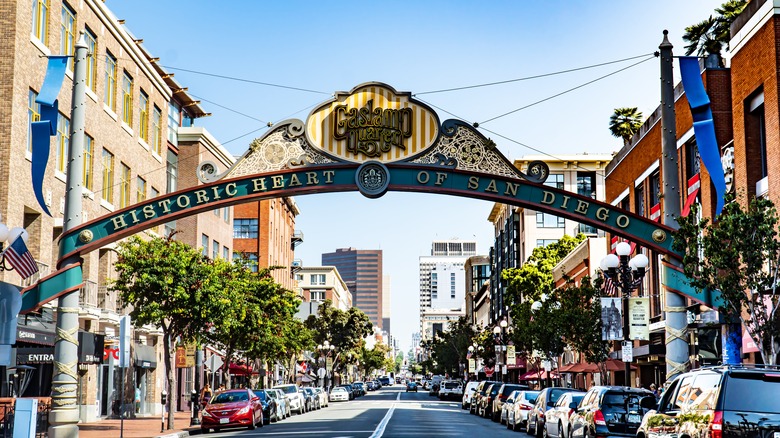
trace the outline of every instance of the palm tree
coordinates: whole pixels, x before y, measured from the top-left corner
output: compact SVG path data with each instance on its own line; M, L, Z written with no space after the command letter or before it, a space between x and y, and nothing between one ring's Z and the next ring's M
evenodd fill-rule
M689 44L685 46L687 56L695 52L700 56L705 57L711 54L715 54L719 55L723 46L726 46L730 37L730 26L742 11L747 4L747 0L728 0L715 10L718 16L712 16L700 22L685 28L685 32L682 39Z
M637 107L625 107L623 108L616 108L613 114L610 118L610 123L609 128L612 135L623 139L625 145L627 145L633 136L638 131L642 124L642 114Z

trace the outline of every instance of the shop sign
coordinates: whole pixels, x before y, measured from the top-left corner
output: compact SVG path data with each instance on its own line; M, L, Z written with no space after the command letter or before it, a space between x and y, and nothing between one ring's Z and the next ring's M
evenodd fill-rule
M44 333L25 329L18 325L17 332L17 341L33 343L50 345L54 345L55 339L54 333Z
M188 368L187 362L186 349L182 346L176 347L175 354L175 368Z
M195 358L197 349L195 344L187 344L185 347L185 367L195 367Z
M468 373L474 373L476 370L476 363L475 359L468 359Z
M48 348L17 348L16 354L17 358L17 364L43 364L52 363L54 359L54 349L50 347Z

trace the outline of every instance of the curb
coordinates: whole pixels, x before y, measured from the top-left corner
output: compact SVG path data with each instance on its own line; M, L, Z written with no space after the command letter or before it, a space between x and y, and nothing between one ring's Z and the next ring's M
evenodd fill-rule
M166 434L157 435L153 438L185 438L196 435L200 435L201 431L198 429L190 431L184 430L186 431L179 431L173 432Z

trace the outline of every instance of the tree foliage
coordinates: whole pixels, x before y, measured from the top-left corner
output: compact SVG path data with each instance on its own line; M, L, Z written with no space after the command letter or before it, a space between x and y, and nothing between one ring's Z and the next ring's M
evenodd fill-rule
M622 138L625 145L628 144L635 133L638 132L643 122L643 114L639 111L637 107L623 107L621 108L616 108L610 117L609 130L614 137Z
M723 301L719 310L734 319L739 318L760 349L764 363L776 364L780 346L780 316L777 312L780 299L780 240L778 236L778 212L770 199L753 197L746 206L735 200L726 203L721 214L713 224L708 218L698 219L699 206L695 205L687 217L679 218L680 229L674 234L673 248L683 254L683 269L693 287L703 290L720 290Z
M467 317L463 316L450 324L446 332L438 333L428 345L430 349L435 364L432 371L441 374L447 373L452 376L456 376L460 375L461 365L466 365L467 359L468 347L472 345L476 332L469 323Z
M340 366L349 363L354 363L358 360L365 337L373 333L373 326L368 317L360 310L354 307L346 311L335 308L330 300L325 300L319 307L316 315L309 315L304 325L313 333L313 343L322 344L326 341L335 347L334 352L333 370L338 370Z
M706 57L711 54L720 54L723 47L727 46L730 36L730 26L743 10L747 4L747 0L728 0L719 7L715 9L717 15L713 16L711 15L706 19L700 22L687 27L683 36L683 40L688 43L685 47L687 56L697 52L698 56Z

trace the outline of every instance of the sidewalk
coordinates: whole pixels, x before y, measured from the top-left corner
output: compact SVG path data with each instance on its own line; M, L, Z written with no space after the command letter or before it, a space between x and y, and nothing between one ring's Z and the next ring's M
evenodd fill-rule
M123 437L129 438L184 437L201 433L199 426L190 426L190 420L191 416L190 412L175 412L174 417L174 421L175 429L160 432L161 428L161 417L149 417L129 419L125 419L123 423ZM112 438L120 436L120 419L108 419L95 423L85 423L79 424L79 438Z

